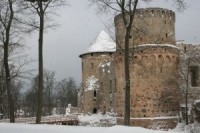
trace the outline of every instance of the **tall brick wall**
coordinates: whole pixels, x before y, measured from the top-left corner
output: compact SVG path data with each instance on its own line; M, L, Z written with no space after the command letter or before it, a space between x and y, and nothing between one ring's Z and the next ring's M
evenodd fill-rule
M136 49L135 52L134 58L130 65L131 89L131 117L136 118L154 117L169 116L175 116L178 114L179 106L179 100L177 96L179 93L177 78L178 76L178 49L167 47L154 47L150 48L146 47L148 48ZM124 78L124 74L122 74L124 69L123 64L123 57L119 53L115 59L116 63L117 97L117 111L118 117L124 117Z
M175 14L173 11L165 9L159 8L146 8L144 9L137 9L136 12L131 32L130 41L130 48L134 45L147 44L175 44ZM120 14L115 17L114 23L115 21L115 27L116 39L118 46L117 44L117 49L125 48L124 47L124 40L125 30L121 14Z

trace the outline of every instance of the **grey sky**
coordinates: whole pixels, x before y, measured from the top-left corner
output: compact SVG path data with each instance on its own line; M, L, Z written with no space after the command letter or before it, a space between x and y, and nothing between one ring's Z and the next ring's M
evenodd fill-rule
M103 23L109 23L105 22L111 17L98 16L96 13L95 8L88 7L88 0L68 0L71 6L63 8L59 12L60 16L55 19L61 26L55 30L50 30L45 34L44 47L44 67L49 70L56 72L56 77L58 81L69 76L74 77L78 84L81 82L81 60L79 56L90 44L94 40L96 36L102 29L106 30ZM155 2L148 4L139 4L139 7L149 7L147 6L156 7L162 7L171 9L176 12L176 40L184 40L187 42L197 43L200 42L200 20L199 13L200 15L200 10L199 6L200 2L199 0L185 0L188 2L188 6L186 10L181 13L176 11L172 3L162 2L167 0L154 0ZM26 43L30 48L29 53L33 59L37 59L37 51L38 47L37 40L37 33L29 37ZM38 67L36 63L32 65L36 68Z

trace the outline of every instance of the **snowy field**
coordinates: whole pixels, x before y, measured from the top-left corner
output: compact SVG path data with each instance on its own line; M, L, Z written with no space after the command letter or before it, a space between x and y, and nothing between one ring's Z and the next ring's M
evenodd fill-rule
M25 124L16 124L0 123L0 133L189 133L185 131L182 131L179 127L173 130L169 131L162 131L145 129L140 127L128 127L122 126L104 127L91 127L73 126L69 126L51 125L43 125Z
M33 124L16 124L4 123L0 123L0 133L200 133L200 125L196 123L197 124L190 125L185 128L184 124L178 124L176 128L172 130L166 131L156 130L152 130L139 127L129 127L116 125L116 117L114 117L110 115L92 114L94 115L80 115L78 116L79 122L79 126L75 126L57 125L49 125L43 124L39 125ZM110 127L101 127L103 126L107 125L105 126L112 126Z

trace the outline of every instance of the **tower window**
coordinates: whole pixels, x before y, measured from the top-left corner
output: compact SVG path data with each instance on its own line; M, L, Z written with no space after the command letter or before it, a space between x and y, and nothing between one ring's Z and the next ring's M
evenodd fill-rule
M96 97L96 90L94 90L94 97Z
M112 81L111 79L109 85L110 83L110 95L112 92Z
M185 54L187 49L185 45L184 47L184 52Z
M167 39L168 35L166 32L166 37Z
M94 63L91 63L91 67L93 70L94 66Z
M93 56L93 53L91 53L91 56Z
M199 71L198 66L192 66L190 67L191 81L191 86L193 87L195 87L199 86L198 80L199 78Z

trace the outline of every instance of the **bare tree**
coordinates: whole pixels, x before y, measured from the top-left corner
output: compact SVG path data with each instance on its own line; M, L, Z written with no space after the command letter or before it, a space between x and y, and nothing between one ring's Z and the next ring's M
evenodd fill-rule
M13 98L12 89L11 82L12 84L11 67L9 57L12 52L15 48L15 47L20 45L20 41L21 39L19 35L20 35L22 29L23 29L17 21L14 20L17 18L17 14L21 13L20 12L20 10L17 5L17 3L20 1L14 0L1 0L0 5L0 40L3 46L3 64L5 75L5 81L8 98L9 108L10 122L15 122L14 117L14 102Z
M13 97L11 93L11 86L10 73L8 61L8 53L9 53L8 49L10 42L10 32L13 21L14 16L13 5L13 1L11 0L7 0L9 1L3 1L1 7L4 7L1 10L1 14L0 18L1 26L3 29L2 31L4 32L2 36L3 43L4 49L4 57L3 62L4 60L4 66L6 75L5 82L6 80L6 85L8 96L9 106L10 118L10 122L15 122L14 115L14 104ZM3 14L7 14L4 17ZM5 6L4 4L5 2ZM3 9L3 13L2 12Z
M36 112L37 100L37 92L38 80L38 76L36 76L32 78L31 83L31 87L29 88L28 89L24 94L25 95L24 98L23 106L26 108L25 112L25 116L34 117L36 116Z
M50 72L52 71L45 70L44 77L44 100L45 98L44 103L44 105L47 109L48 115L51 115L51 112L53 108L53 101L54 97L53 96L53 92L55 88L55 72Z
M180 81L180 88L182 92L183 96L183 98L185 101L185 122L187 126L189 124L188 113L188 107L189 99L190 101L192 100L187 98L190 92L190 90L189 92L191 86L196 87L200 84L198 81L198 65L200 62L199 53L200 49L199 45L179 44L180 50L180 61L179 65ZM196 98L192 99L193 100L196 100L194 99Z
M98 12L99 13L106 13L111 11L112 12L114 11L116 15L116 13L121 14L122 19L123 21L123 25L125 28L124 41L125 39L124 45L125 43L125 48L123 49L124 53L124 61L125 85L125 108L124 121L124 125L130 125L130 81L129 64L130 60L129 59L129 39L131 35L131 29L134 24L133 23L134 18L136 10L139 0L89 0L92 6L93 5L97 6ZM183 8L184 1L185 0L174 0L177 6L181 8L182 6ZM153 0L140 0L146 2L150 2ZM133 52L132 55L134 54Z
M38 84L38 97L37 112L36 123L40 123L41 121L43 97L43 91L44 87L43 78L43 38L44 30L51 27L55 26L54 24L50 25L45 25L46 20L50 19L49 18L49 14L55 13L55 10L60 6L66 5L66 0L24 0L29 2L23 2L24 7L29 9L30 13L31 14L35 15L39 18L38 22L37 20L31 18L31 23L25 23L32 27L38 30L39 30L39 35L38 44L39 48L38 49L39 53L38 58L39 62L38 71L39 69Z
M58 99L61 103L62 107L66 108L69 105L67 104L71 104L71 105L76 107L77 106L77 102L78 88L76 83L74 79L70 77L71 78L65 79L64 79L59 82L58 83L56 87L57 97L57 101Z
M54 95L55 86L54 85L56 81L55 80L55 72L49 71L50 70L45 70L44 73L44 89L43 94L44 98L43 103L43 108L44 112L41 114L46 115L50 115L52 109L55 104L54 99L55 96ZM37 99L38 87L38 75L32 79L31 88L28 88L31 90L28 90L25 94L25 99L24 104L26 108L27 106L27 114L29 111L30 116L35 116L36 112Z

